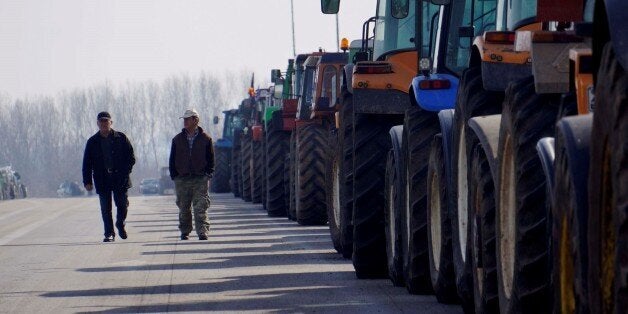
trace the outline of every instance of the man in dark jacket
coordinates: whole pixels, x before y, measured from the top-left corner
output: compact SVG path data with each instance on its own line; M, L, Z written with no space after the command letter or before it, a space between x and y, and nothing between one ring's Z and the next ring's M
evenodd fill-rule
M181 240L189 240L189 234L192 230L192 216L191 209L193 205L196 231L200 240L207 240L209 229L209 222L207 216L207 212L210 202L208 194L208 180L212 177L214 170L214 156L212 140L210 136L204 132L202 128L198 126L199 122L198 113L193 109L187 109L181 118L184 119L184 129L173 138L169 162L170 177L175 181L176 203L179 208L179 228L181 232Z
M130 176L135 160L133 148L125 134L112 129L112 121L109 112L101 112L97 115L99 132L88 139L85 150L82 169L83 181L86 190L91 191L95 187L100 200L101 213L104 224L104 242L115 242L115 233L113 228L112 209L112 195L117 208L116 225L119 235L123 239L127 239L127 233L125 229L125 223L129 203L127 191L132 187Z

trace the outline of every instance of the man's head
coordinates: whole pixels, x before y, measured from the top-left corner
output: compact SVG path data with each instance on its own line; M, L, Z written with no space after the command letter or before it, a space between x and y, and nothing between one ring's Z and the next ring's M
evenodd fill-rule
M184 114L180 118L184 120L184 128L191 130L195 129L198 126L199 122L199 117L198 112L194 109L187 109Z
M111 131L111 127L112 123L111 116L108 112L105 111L101 112L97 115L97 124L101 133L106 133Z

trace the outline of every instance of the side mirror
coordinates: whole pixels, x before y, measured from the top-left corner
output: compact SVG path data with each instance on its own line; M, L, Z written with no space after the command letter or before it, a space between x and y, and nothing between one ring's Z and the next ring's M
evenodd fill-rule
M218 124L219 122L219 118L218 116L214 116L213 119L213 124Z
M408 16L409 10L409 1L407 0L393 0L391 4L391 14L394 18L398 19L402 19Z
M322 13L327 14L337 14L339 10L339 4L340 0L321 0L321 9Z

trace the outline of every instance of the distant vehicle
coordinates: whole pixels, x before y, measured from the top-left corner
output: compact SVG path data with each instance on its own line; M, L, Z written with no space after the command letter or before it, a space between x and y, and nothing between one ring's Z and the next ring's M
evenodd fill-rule
M11 166L0 167L0 200L4 200L20 198L27 198L27 189L25 185L21 183L21 177L18 172L12 170Z
M57 195L62 198L64 197L68 197L83 196L86 194L86 190L78 183L79 182L66 180L67 181L62 182L57 190Z
M161 170L161 176L159 180L159 194L163 195L168 194L174 194L174 181L170 178L169 167L162 167Z
M153 178L149 178L141 180L139 189L141 194L158 194L160 191L160 186L159 179Z

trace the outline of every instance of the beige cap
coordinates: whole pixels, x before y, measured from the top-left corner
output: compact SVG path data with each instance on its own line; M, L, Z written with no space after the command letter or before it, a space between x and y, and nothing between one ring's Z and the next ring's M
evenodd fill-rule
M195 116L195 117L199 117L199 116L198 112L194 109L193 108L191 109L187 109L184 114L179 118L187 118Z

